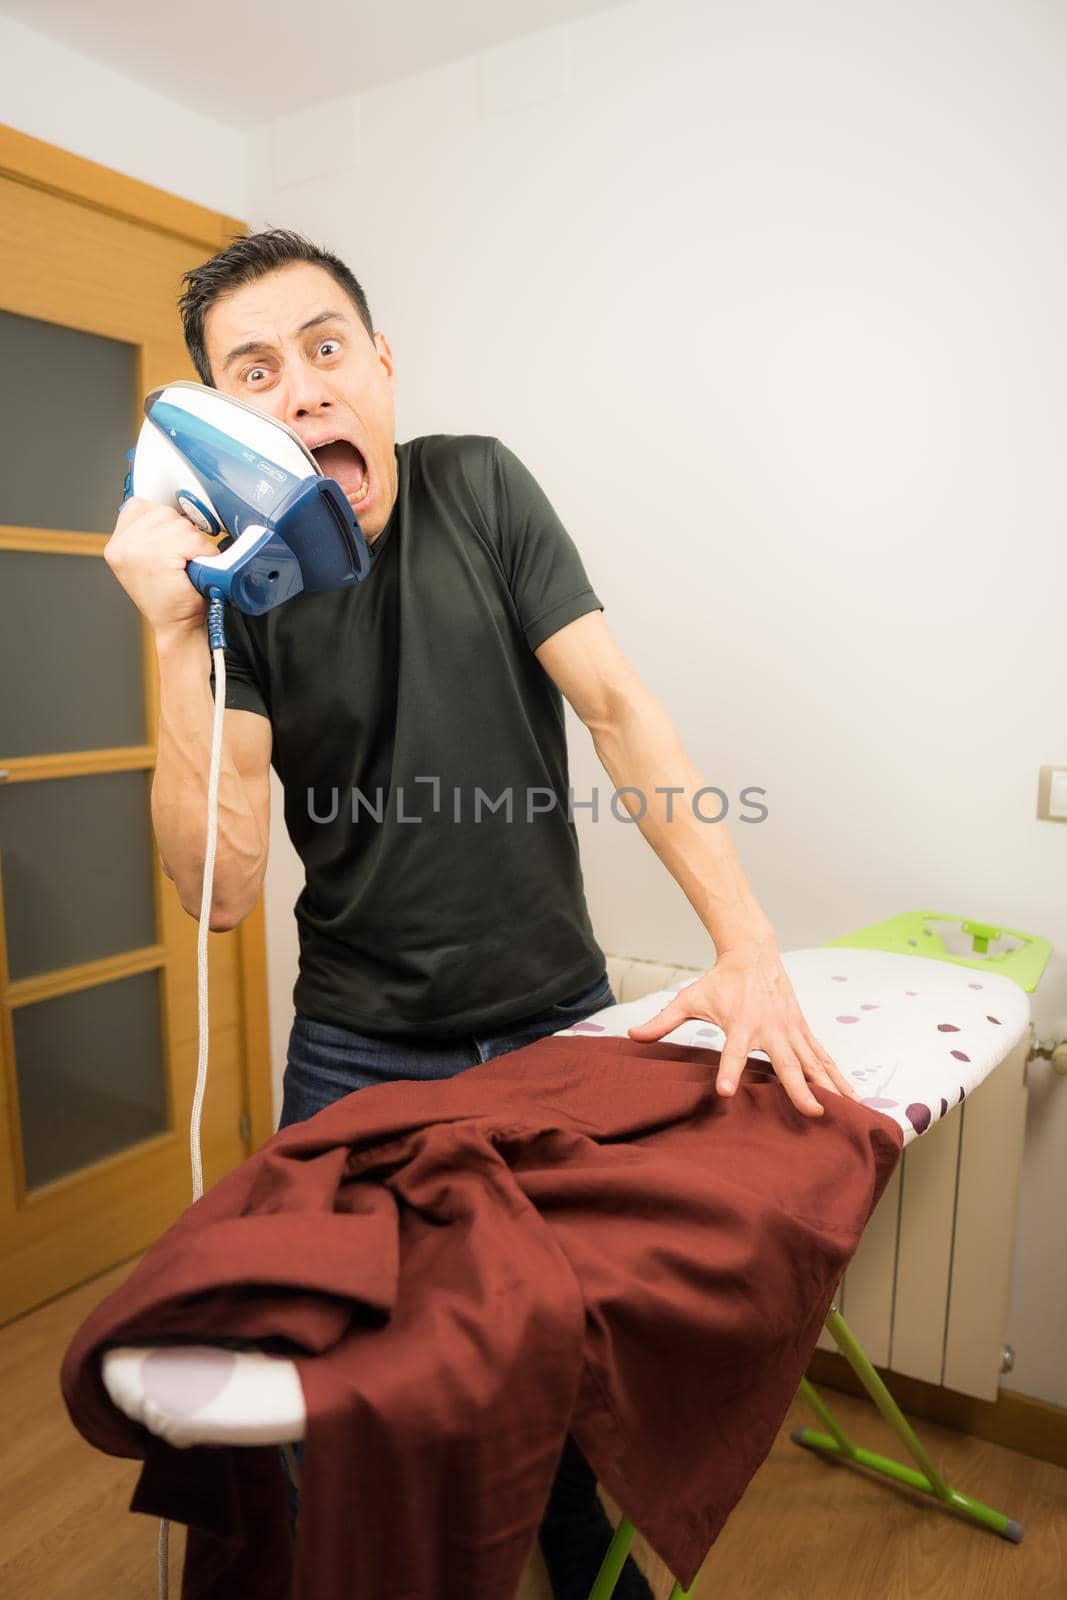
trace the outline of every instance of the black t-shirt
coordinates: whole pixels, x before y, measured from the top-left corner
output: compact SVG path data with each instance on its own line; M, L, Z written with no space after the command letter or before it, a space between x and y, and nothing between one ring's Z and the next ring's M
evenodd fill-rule
M562 696L532 651L567 622L602 606L587 578L579 553L537 482L509 449L492 437L434 435L397 446L398 497L364 582L345 589L298 596L260 618L227 612L227 706L268 715L273 727L273 764L284 788L286 828L305 866L306 882L295 907L301 945L295 1009L313 1019L380 1036L458 1037L505 1025L590 985L605 969L585 903L576 831L569 813L569 780Z

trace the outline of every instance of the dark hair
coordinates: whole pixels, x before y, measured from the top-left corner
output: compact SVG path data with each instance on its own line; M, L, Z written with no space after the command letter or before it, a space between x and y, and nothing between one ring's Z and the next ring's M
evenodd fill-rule
M234 236L225 248L200 266L185 273L182 281L184 286L178 302L187 349L201 379L206 385L214 386L204 342L204 324L207 311L222 296L288 264L304 262L319 266L329 272L352 301L368 334L373 336L374 330L370 310L362 287L347 266L334 254L317 246L294 230L273 228L249 235Z

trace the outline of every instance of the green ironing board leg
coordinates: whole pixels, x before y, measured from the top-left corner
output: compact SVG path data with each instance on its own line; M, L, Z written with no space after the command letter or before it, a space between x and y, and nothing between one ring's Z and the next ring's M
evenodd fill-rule
M611 1543L605 1555L589 1596L589 1600L610 1600L627 1557L634 1535L634 1528L627 1518L621 1518Z
M871 1469L885 1477L912 1487L1012 1542L1019 1543L1024 1535L1021 1523L951 1487L938 1470L836 1307L832 1305L825 1325L884 1418L919 1467L920 1471L852 1443L820 1394L805 1376L798 1389L826 1427L826 1433L800 1426L790 1435L795 1442L814 1450Z
M627 1518L621 1518L587 1600L609 1600L613 1594L634 1537L634 1528ZM670 1593L669 1600L690 1600L694 1589L684 1589L676 1581Z
M918 1466L918 1470L852 1443L824 1400L806 1377L801 1380L799 1391L825 1426L825 1433L801 1426L792 1431L792 1440L808 1448L875 1471L886 1478L913 1487L979 1525L990 1529L1012 1543L1019 1543L1023 1536L1022 1523L951 1487L938 1470L835 1305L830 1308L825 1325L881 1413ZM621 1519L589 1595L589 1600L611 1600L634 1537L634 1526L626 1518ZM685 1590L676 1582L668 1600L691 1600L695 1587Z

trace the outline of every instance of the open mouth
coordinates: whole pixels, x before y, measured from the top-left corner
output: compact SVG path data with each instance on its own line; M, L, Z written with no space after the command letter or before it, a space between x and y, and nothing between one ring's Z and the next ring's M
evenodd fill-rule
M369 494L370 478L366 460L358 448L347 440L339 438L319 445L311 451L324 475L335 480L355 507L365 502Z

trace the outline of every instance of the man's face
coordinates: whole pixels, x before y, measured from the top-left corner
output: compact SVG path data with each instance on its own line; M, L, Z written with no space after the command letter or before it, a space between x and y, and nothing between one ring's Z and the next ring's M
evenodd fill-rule
M397 495L397 471L395 455L394 368L390 347L382 334L369 335L347 293L325 269L309 263L293 263L219 298L205 315L204 339L211 373L217 388L288 424L311 449L324 473L338 481L368 538L376 537L384 529Z

